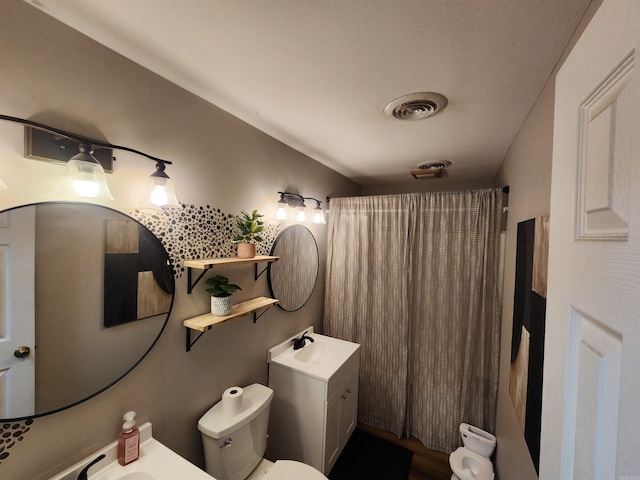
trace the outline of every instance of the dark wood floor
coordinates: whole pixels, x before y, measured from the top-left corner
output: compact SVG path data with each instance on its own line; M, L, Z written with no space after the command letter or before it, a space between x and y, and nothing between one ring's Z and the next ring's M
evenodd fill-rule
M448 462L449 455L444 453L428 450L421 442L414 438L404 438L398 439L395 434L372 428L361 423L358 423L358 428L372 435L379 437L413 451L412 469L408 480L450 480L452 473Z

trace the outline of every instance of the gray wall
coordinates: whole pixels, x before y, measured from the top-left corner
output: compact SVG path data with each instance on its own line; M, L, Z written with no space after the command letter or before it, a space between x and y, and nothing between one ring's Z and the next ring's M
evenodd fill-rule
M215 107L90 40L20 0L2 0L0 20L0 110L2 114L32 119L63 129L135 148L174 162L166 171L174 179L180 202L197 205L210 205L232 215L255 208L266 214L274 214L277 191L292 187L307 196L323 199L328 195L359 195L360 186ZM231 386L267 381L266 349L310 325L321 330L326 249L325 226L312 226L319 245L321 262L319 283L308 305L292 314L273 307L253 325L251 316L239 318L207 332L187 354L182 320L208 311L210 297L199 287L191 296L186 294L186 275L177 280L177 293L167 329L148 357L126 378L107 391L82 404L51 416L36 419L24 439L9 450L10 456L0 462L0 477L15 480L46 479L117 438L125 410L137 410L139 422L152 421L156 438L197 465L204 466L197 420ZM23 158L23 126L0 121L0 176L10 188L0 191L0 209L33 202L60 199L55 193L63 171L60 166ZM128 213L137 207L146 179L154 171L154 163L137 155L116 151L117 162L108 180L116 201L97 202ZM218 269L244 288L240 300L268 293L265 275L253 284L253 266Z
M500 380L498 402L497 431L497 474L500 480L533 480L538 478L533 465L508 392L509 385L515 265L517 223L528 219L550 214L551 175L554 115L555 75L566 57L602 1L593 0L566 49L561 59L512 145L496 177L497 184L510 186L504 278L503 313L501 336ZM550 218L550 230L553 231L553 218ZM553 359L544 359L547 363Z
M554 91L553 84L549 84L544 90L517 139L513 144L499 175L510 187L503 293L503 316L497 426L497 467L500 479L533 479L537 478L522 432L517 421L508 391L509 380L514 286L517 222L549 214L550 194L550 180L553 124L553 101Z
M89 40L19 0L4 0L0 8L0 66L0 113L37 120L72 131L126 145L174 161L167 173L175 180L181 202L213 206L229 213L256 208L267 213L276 197L275 192L290 187L315 198L359 194L361 187L222 111ZM156 438L201 467L203 461L196 420L231 385L267 381L266 349L308 325L321 326L325 246L324 227L314 227L321 258L320 282L311 301L299 312L289 314L273 308L254 325L247 316L208 332L189 353L185 353L183 319L207 311L208 296L199 294L186 295L186 279L178 279L174 309L167 329L154 350L128 377L98 397L66 411L37 420L22 441L0 465L0 476L17 480L46 478L116 438L124 411L138 410L140 421L152 420ZM497 473L501 480L525 480L536 478L507 393L515 258L515 229L518 221L549 213L550 177L554 93L552 76L509 152L493 184L511 186L507 232L498 423ZM56 199L55 190L61 174L61 167L23 158L23 127L0 121L0 176L10 188L0 192L0 208ZM116 201L107 205L129 213L137 205L139 193L154 165L147 160L117 151L118 161L109 179ZM421 186L383 187L373 186L362 189L368 194L426 190ZM225 270L233 279L248 285L252 269ZM264 278L243 292L247 297L267 293ZM595 0L570 45L574 43L601 0ZM477 186L491 186L492 181L484 179Z

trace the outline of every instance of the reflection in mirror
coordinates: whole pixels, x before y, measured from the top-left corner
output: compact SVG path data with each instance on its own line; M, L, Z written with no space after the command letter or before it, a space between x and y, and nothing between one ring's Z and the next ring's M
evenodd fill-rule
M279 300L278 306L287 311L294 311L303 307L309 299L315 287L318 275L319 259L317 244L313 235L307 227L297 224L288 227L281 232L276 239L271 251L271 255L279 257L278 261L270 264L268 268L268 282L271 295Z
M141 361L158 339L166 323L173 302L174 278L168 255L161 243L147 228L126 215L102 206L82 203L56 203L52 202L19 207L0 213L0 348L0 420L40 416L64 409L99 393L120 379ZM18 359L20 347L27 347L29 353Z

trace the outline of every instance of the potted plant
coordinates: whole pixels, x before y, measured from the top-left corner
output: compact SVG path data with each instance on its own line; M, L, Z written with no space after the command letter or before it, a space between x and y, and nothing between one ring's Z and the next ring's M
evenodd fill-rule
M220 275L218 275L206 280L206 284L211 286L211 288L207 288L207 292L211 294L211 314L218 316L230 315L232 308L232 294L242 288L237 285L229 283L228 278Z
M264 240L259 234L264 230L264 222L258 219L264 216L256 210L250 214L244 211L236 219L236 224L238 228L238 234L232 238L232 242L238 244L237 255L240 258L252 258L256 256L256 246L255 242L260 242Z

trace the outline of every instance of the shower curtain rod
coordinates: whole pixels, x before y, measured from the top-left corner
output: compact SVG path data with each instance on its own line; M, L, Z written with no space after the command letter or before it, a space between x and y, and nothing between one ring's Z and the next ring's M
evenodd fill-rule
M508 185L501 188L503 193L508 195L510 192L510 186ZM327 205L330 205L330 200L331 202L332 197L329 196L328 197L327 195L326 200ZM350 198L348 197L333 197L333 198Z

